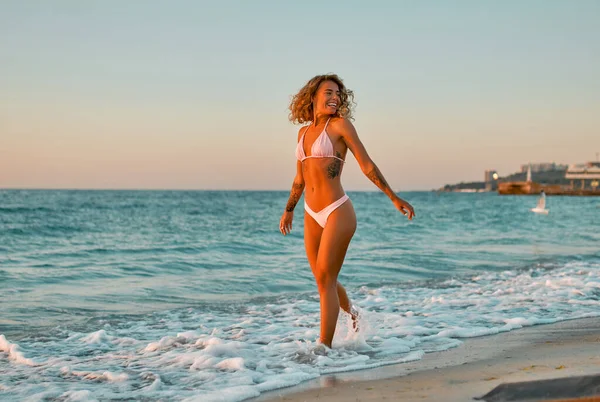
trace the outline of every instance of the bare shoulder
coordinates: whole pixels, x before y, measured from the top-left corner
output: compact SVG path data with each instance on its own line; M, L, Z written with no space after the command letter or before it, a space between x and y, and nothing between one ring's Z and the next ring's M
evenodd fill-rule
M334 133L339 135L343 137L348 137L348 136L352 137L357 136L356 129L351 121L343 117L335 117L330 120L329 126Z
M304 125L299 128L297 136L297 140L299 141L301 137L304 133L306 130L307 125Z

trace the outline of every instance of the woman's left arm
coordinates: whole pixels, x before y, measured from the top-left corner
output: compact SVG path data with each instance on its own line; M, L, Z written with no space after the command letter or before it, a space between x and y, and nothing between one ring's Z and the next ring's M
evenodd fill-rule
M408 217L409 220L415 216L413 207L407 202L398 197L391 188L385 179L382 173L370 157L359 138L356 130L353 125L349 120L341 118L336 121L335 128L341 135L348 148L352 152L358 163L364 175L370 180L383 192L390 198L398 210Z

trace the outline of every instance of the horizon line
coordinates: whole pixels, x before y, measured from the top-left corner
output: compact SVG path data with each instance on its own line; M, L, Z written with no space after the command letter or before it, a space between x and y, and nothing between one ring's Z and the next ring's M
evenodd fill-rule
M73 188L63 187L49 188L27 187L0 187L0 191L64 191L180 191L182 192L189 191L224 192L283 192L281 191L289 192L290 189L239 189L234 188L228 189L212 189L208 188L204 189L196 188L171 188L173 189L167 188ZM429 190L401 190L403 191L393 190L394 193L409 192L426 192L439 191L436 189L431 189ZM364 189L362 190L349 189L344 191L353 192L371 192L375 193L380 192L384 194L381 190L377 189L369 190Z

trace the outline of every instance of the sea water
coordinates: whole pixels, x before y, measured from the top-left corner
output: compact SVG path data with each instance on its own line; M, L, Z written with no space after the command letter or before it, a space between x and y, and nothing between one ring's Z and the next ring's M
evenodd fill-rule
M360 331L354 333L348 314L341 313L332 350L319 349L319 296L304 252L302 200L297 209L292 233L284 237L277 230L288 192L132 191L79 191L1 190L0 195L0 400L106 400L239 401L327 374L418 360L429 352L454 348L467 338L511 331L526 326L600 315L600 200L586 197L548 197L549 215L531 214L536 197L499 196L492 193L458 194L425 192L400 194L415 207L417 217L410 223L381 192L349 192L359 223L339 278L360 313Z

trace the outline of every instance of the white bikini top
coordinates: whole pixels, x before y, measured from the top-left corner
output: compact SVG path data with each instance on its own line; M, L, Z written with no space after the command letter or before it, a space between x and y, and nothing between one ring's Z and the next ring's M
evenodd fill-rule
M319 136L314 142L311 148L311 155L307 156L304 151L304 140L305 134L308 129L310 125L305 130L297 145L295 155L296 153L296 158L302 162L306 159L311 158L335 158L343 162L346 162L341 158L335 156L334 153L333 145L326 131L326 128L330 120L328 119L323 130Z

